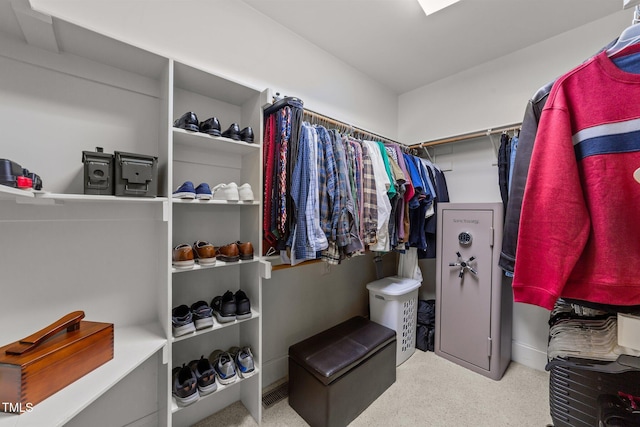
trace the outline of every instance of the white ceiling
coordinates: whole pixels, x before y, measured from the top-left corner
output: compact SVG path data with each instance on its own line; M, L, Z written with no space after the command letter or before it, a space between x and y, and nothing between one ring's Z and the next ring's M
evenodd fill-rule
M255 9L399 94L412 90L487 61L497 58L622 10L624 0L464 0L428 17L421 11L417 0L241 0Z
M398 94L404 93L464 70L505 55L622 10L624 0L464 0L430 16L425 16L416 0L234 0L241 1L287 28L298 36L323 49ZM28 4L26 0L0 0L0 32L23 38L11 4ZM629 10L630 23L634 14Z

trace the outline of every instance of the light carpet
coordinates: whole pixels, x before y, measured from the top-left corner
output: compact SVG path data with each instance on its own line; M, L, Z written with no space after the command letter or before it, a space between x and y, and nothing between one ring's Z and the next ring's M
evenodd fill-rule
M490 379L453 363L432 353L417 350L410 358L397 368L397 381L348 426L355 427L399 426L458 427L544 427L551 422L549 407L549 374L512 362L500 382ZM195 427L209 427L216 426L241 427L258 426L240 402L236 402L223 410L197 423ZM307 426L306 422L288 405L288 400L284 399L268 409L263 409L262 426L290 427Z

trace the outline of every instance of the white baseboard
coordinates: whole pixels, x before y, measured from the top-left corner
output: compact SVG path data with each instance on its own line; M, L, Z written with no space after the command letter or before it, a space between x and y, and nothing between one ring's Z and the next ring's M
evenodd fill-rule
M540 371L545 371L545 367L547 363L547 356L546 349L543 351L537 349L516 341L512 341L512 354L511 358L513 361Z

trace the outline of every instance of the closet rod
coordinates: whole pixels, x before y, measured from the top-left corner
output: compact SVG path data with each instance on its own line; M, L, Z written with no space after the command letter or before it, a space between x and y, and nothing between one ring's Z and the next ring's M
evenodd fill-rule
M410 148L415 148L428 147L450 143L468 140L484 136L487 136L504 132L519 130L522 123L513 124L502 126L481 131L477 131L439 139L433 140L411 145L407 146Z
M304 108L303 111L303 118L308 121L312 122L314 118L319 121L338 126L347 129L351 130L352 132L371 137L371 138L380 140L384 142L388 142L402 145L404 145L394 140L390 139L369 131L356 127L344 122L335 119L308 109Z

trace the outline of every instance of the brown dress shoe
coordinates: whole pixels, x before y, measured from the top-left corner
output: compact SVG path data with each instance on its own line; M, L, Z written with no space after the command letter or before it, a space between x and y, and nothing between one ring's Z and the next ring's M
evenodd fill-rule
M218 250L217 258L222 261L227 262L237 262L240 258L240 254L238 246L236 243L232 243L221 247Z
M172 258L172 263L175 268L182 269L186 269L194 267L194 259L193 250L191 246L187 244L180 244L173 249Z
M207 242L203 241L197 241L193 244L194 258L202 265L211 265L215 264L216 260L216 251L215 247L211 244Z
M236 243L239 249L239 255L241 260L249 260L253 259L254 254L254 250L251 242L245 242L243 243L239 241L236 242Z

